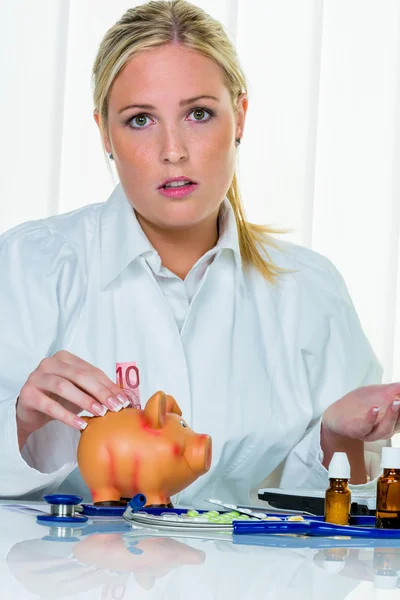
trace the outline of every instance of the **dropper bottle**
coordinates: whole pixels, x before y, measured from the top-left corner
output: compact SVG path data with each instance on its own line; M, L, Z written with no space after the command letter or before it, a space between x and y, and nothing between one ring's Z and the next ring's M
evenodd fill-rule
M399 563L400 554L398 548L390 547L385 547L381 548L374 548L373 565L374 569L373 586L374 590L397 590L398 581ZM393 598L394 599L399 597L399 591L392 593L375 593L375 598Z
M330 482L330 487L326 490L325 499L325 521L331 523L341 525L349 525L351 502L351 493L348 487L348 482L350 478L350 465L346 453L342 452L335 452L330 462L328 471Z
M377 482L376 511L376 528L400 529L400 448L386 447L382 448L381 468L383 468L383 473L379 478Z

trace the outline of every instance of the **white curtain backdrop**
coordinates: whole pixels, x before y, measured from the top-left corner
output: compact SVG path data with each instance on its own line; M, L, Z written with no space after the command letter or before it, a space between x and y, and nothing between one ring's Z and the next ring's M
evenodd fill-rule
M400 380L400 271L399 266L400 202L400 0L192 0L222 22L236 46L250 86L247 123L239 153L239 178L248 220L293 230L285 238L309 247L329 257L343 274L366 332L384 367L384 381ZM0 233L24 221L73 210L83 205L106 200L115 184L109 175L103 156L99 134L92 115L91 70L97 48L106 30L129 8L143 2L117 0L2 0L0 4L1 131L0 156Z

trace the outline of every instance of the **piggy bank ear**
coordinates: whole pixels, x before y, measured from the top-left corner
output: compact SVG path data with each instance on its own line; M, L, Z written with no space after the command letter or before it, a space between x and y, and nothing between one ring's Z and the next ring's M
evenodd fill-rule
M166 407L166 411L167 413L171 412L177 414L181 416L182 412L174 397L170 396L171 395L166 395L167 402Z
M159 429L164 427L167 410L167 399L166 394L162 391L158 391L148 400L145 406L144 411L144 415L149 425L152 429Z
M175 399L171 396L166 394L160 390L151 397L146 404L144 410L144 414L147 421L152 428L157 429L164 427L167 413L172 412L181 416L182 413Z

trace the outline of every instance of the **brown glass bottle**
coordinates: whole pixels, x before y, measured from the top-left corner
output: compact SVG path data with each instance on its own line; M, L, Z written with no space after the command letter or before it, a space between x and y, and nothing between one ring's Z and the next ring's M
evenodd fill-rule
M331 523L341 525L348 525L349 521L351 504L351 493L348 487L348 479L330 478L330 487L326 490L325 499L325 521Z
M346 561L350 553L348 548L327 548L322 550L322 565L323 569L332 574L338 574L346 565Z
M374 569L382 571L394 571L396 574L400 569L400 548L390 547L384 547L382 548L374 548L374 552L373 565Z
M398 580L397 572L399 568L400 549L396 548L389 548L375 548L374 551L373 565L374 569L373 582L373 587L376 589L382 589L387 590L392 589L396 589ZM398 595L394 596L389 597L398 598ZM385 593L385 598L387 597Z
M378 480L377 485L376 514L376 528L400 529L400 468L384 468L383 473Z

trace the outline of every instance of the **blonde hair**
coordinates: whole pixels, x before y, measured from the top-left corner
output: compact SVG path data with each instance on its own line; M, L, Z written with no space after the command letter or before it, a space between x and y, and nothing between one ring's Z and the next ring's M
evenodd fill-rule
M235 50L221 24L201 9L184 0L156 0L127 10L120 20L108 30L101 43L93 67L93 94L94 106L99 115L99 123L102 136L108 129L108 100L111 87L114 81L123 68L134 55L147 49L158 47L173 42L196 51L213 60L219 65L223 72L225 83L230 93L235 114L237 109L237 99L242 92L247 92L247 83ZM246 221L238 184L236 170L226 195L232 207L237 225L240 250L244 268L252 264L269 282L274 282L277 275L288 271L275 266L270 260L265 246L278 247L270 235L286 232L251 223Z

